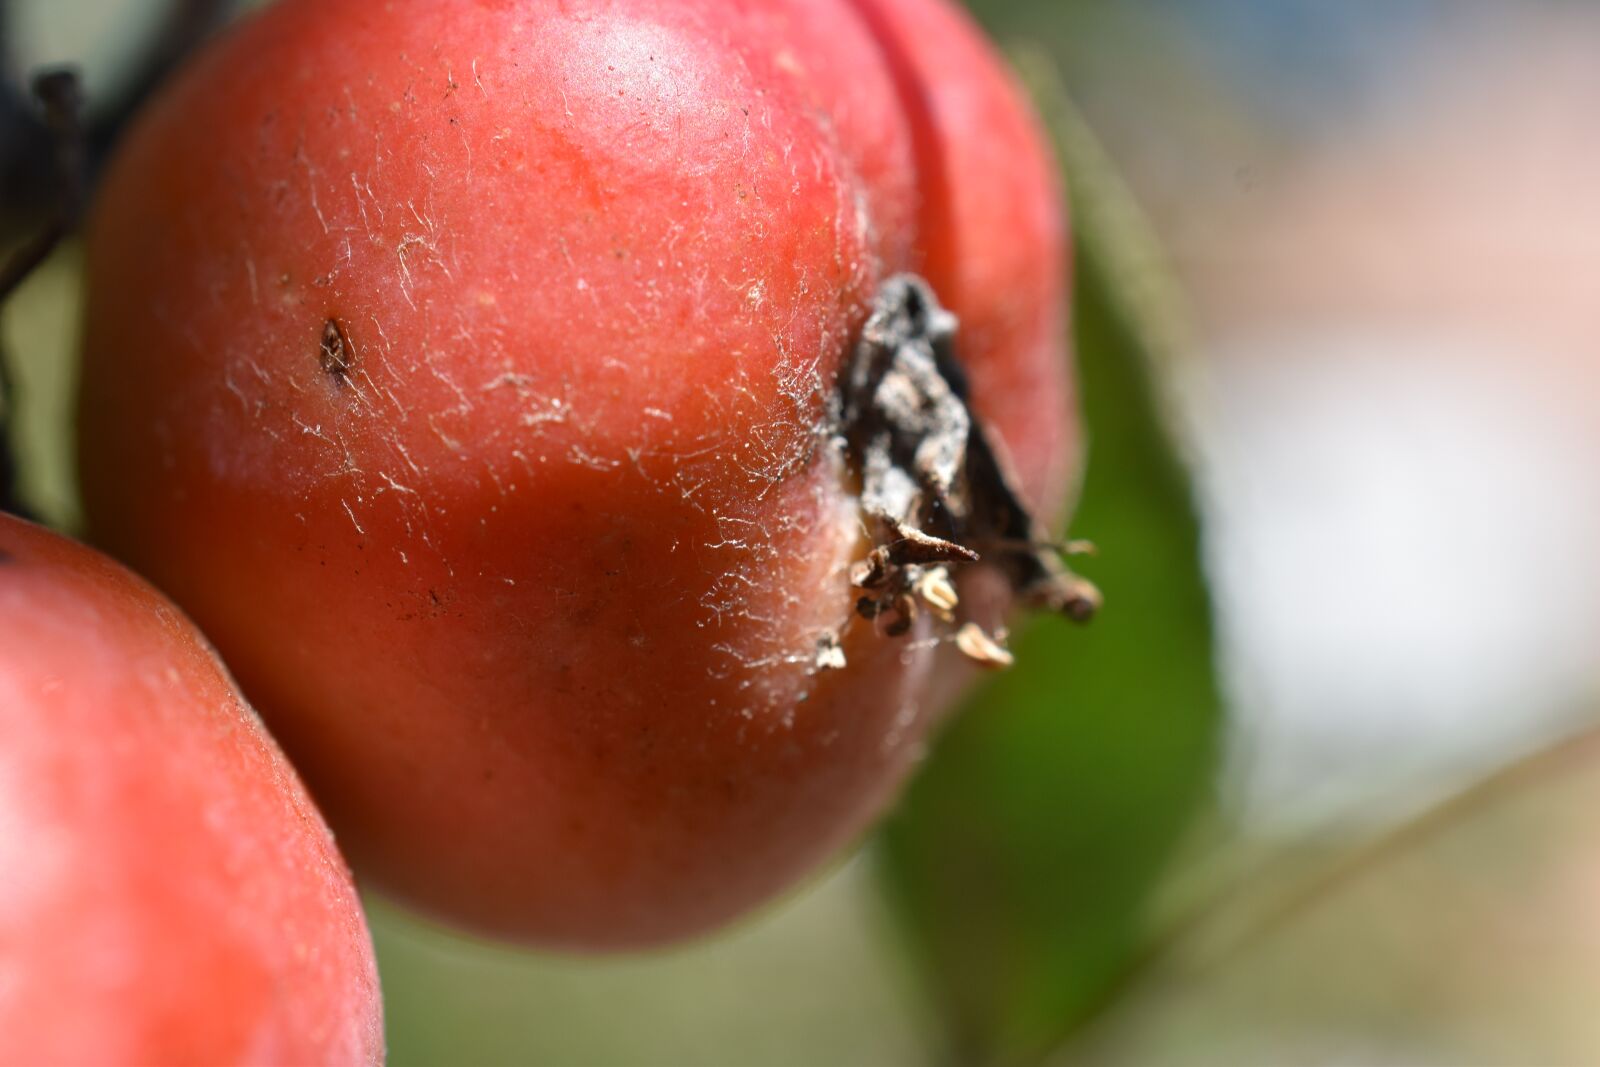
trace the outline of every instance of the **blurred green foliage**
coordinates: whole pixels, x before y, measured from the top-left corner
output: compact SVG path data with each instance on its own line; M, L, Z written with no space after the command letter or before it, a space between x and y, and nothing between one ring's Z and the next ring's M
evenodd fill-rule
M1141 945L1152 890L1210 790L1221 718L1209 600L1201 571L1198 522L1153 374L1170 365L1168 311L1155 304L1154 263L1127 224L1129 209L1097 158L1044 60L1033 61L1035 88L1054 97L1046 103L1072 176L1085 164L1075 197L1079 243L1074 330L1090 457L1073 531L1104 545L1102 555L1082 567L1104 590L1107 608L1083 629L1053 618L1036 621L1015 644L1020 667L982 688L941 739L885 833L881 852L886 885L945 1022L958 1062L1028 1062L1052 1046L1093 1010Z
M457 1064L603 1064L608 1066L676 1064L865 1067L922 1062L928 1058L930 1027L911 1011L895 961L882 950L881 917L861 863L851 863L754 918L698 943L643 955L591 958L539 955L477 942L418 921L382 901L368 900L383 983L391 1067Z
M1104 1066L1354 1063L1391 1066L1595 1063L1600 1040L1593 1007L1600 982L1600 914L1596 910L1597 861L1592 814L1600 804L1600 730L1594 727L1510 766L1420 817L1355 847L1324 848L1310 868L1287 874L1280 859L1239 880L1165 949L1072 1048L1072 1061Z

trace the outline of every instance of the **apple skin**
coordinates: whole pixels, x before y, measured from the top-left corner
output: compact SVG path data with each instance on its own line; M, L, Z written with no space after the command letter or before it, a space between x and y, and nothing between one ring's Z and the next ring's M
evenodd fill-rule
M350 874L304 788L197 630L164 598L111 560L43 529L0 514L0 872L0 1061L8 1063L382 1063L382 1007L371 943Z
M1065 347L1065 223L1055 171L1028 106L972 23L944 0L411 0L284 0L224 36L151 104L110 169L90 224L79 463L93 539L155 581L203 625L314 790L358 871L427 913L501 938L583 949L639 947L703 932L773 896L852 841L892 799L949 694L927 690L944 648L881 636L854 614L848 567L867 550L851 477L828 439L828 399L883 279L918 270L958 315L976 409L1010 456L1025 497L1053 515L1079 458ZM825 631L840 634L848 666L819 673L814 650Z

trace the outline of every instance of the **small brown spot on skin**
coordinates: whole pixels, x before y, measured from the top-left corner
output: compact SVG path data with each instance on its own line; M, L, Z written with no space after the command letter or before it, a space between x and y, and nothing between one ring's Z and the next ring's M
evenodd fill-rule
M0 566L15 562L15 557L3 549L0 549Z
M348 384L349 375L355 360L355 351L343 326L336 318L329 318L325 323L319 347L319 359L323 370L341 386Z

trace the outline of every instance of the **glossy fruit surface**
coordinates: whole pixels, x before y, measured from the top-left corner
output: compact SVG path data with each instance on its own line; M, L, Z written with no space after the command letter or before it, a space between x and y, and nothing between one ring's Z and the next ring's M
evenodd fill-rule
M895 793L941 701L925 684L941 655L926 622L907 638L887 638L855 615L849 568L870 548L829 420L830 400L881 281L918 270L957 314L975 404L1011 457L1024 495L1048 514L1062 503L1076 459L1063 336L1064 225L1055 178L1027 106L970 22L942 0L412 0L283 0L220 42L157 100L122 149L92 220L81 436L81 469L94 538L154 579L203 624L312 786L358 869L430 912L501 935L575 946L633 946L700 932L771 896L855 837ZM838 633L845 668L818 670L819 639Z
M192 625L157 593L105 557L39 528L0 514L0 1061L7 1063L378 1063L383 1055L381 1009L370 941L355 890L331 836L289 765Z

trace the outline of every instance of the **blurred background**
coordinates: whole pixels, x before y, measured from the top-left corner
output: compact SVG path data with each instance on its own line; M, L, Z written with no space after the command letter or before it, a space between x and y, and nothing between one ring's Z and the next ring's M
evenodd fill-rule
M1106 590L1109 610L1086 631L1044 621L1020 637L1019 667L973 697L882 836L782 904L707 942L642 958L570 960L475 944L372 900L393 1064L1578 1063L1600 1054L1600 379L1600 4L1525 0L971 0L972 11L1013 54L1060 141L1081 229L1076 327L1092 459L1073 533L1102 547L1082 568ZM77 308L77 249L67 244L23 287L0 321L19 382L16 424L30 499L60 526L76 522L67 429ZM84 69L106 142L171 8L159 0L11 0L0 43L12 72L69 60ZM36 154L15 88L0 118L6 241L25 237L40 207Z

